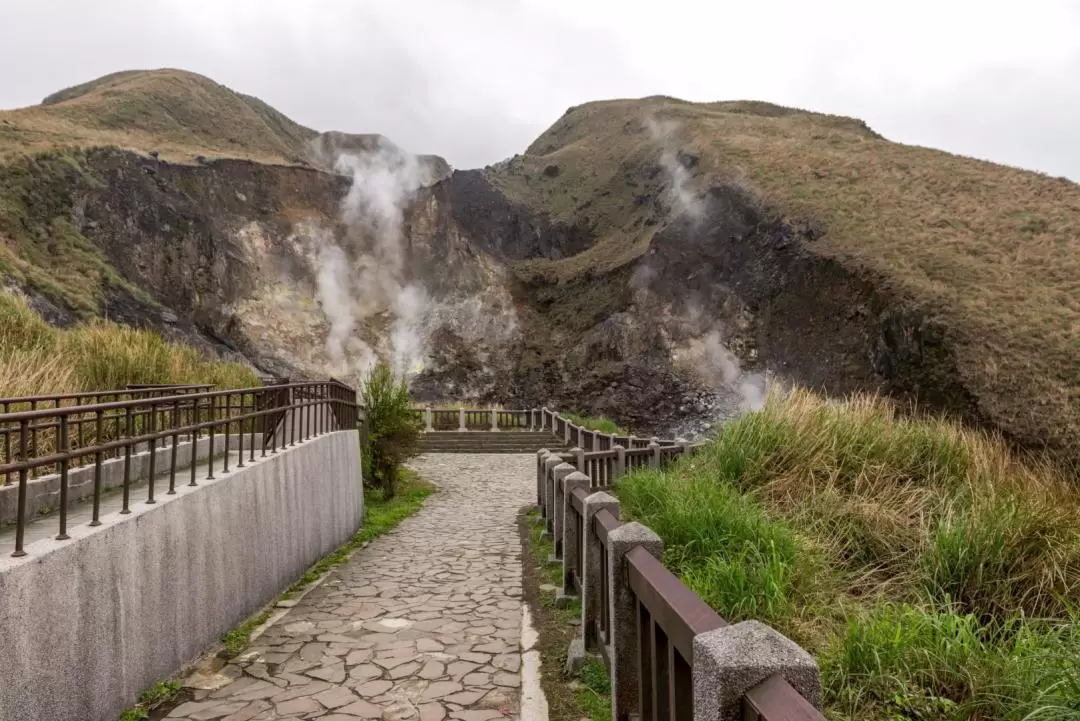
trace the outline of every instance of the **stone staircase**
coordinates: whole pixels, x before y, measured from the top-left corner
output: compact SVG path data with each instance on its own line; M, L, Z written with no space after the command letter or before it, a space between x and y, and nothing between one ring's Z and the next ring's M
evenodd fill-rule
M567 448L563 441L547 431L521 431L508 430L504 431L435 431L421 434L420 453L530 453L535 454L539 449L560 450Z

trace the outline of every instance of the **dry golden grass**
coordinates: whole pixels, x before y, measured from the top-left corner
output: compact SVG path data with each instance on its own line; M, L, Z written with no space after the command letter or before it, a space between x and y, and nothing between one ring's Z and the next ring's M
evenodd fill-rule
M655 211L635 201L647 180L640 169L659 162L663 145L649 134L647 119L675 124L670 146L700 156L691 181L699 193L714 185L734 183L753 192L764 205L795 224L810 223L824 234L806 249L837 260L900 293L944 324L964 382L986 417L1029 445L1075 446L1080 435L1080 185L1067 180L884 140L856 120L788 110L758 103L695 104L663 98L592 103L572 109L520 156L489 171L489 176L510 195L563 221L587 224L595 230L596 243L585 252L561 261L529 261L524 272L563 279L609 270L639 257L666 219L652 226L641 223ZM550 164L559 166L555 178L542 173Z
M42 105L0 112L0 162L19 155L70 146L114 146L147 152L154 149L170 160L188 162L199 156L245 158L266 163L294 163L307 157L306 143L318 133L295 123L260 100L237 93L202 76L179 70L165 70L120 72L52 95Z
M192 348L164 341L159 334L101 321L69 329L52 328L20 298L9 293L0 292L0 397L7 397L121 389L130 383L210 383L221 389L259 386L258 378L250 367L240 363L220 361L206 356Z

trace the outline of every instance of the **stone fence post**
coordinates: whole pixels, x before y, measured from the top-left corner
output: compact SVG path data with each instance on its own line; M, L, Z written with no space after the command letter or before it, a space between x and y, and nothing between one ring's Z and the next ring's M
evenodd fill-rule
M570 452L574 457L574 464L579 472L585 473L585 463L584 459L585 451L579 447L575 447L570 450Z
M567 463L561 463L552 469L552 483L554 498L554 525L553 532L554 552L552 560L561 560L563 556L564 507L565 503L563 483L564 478L575 472L574 467Z
M433 413L432 409L429 404L425 409L425 431L429 433L434 431L433 424Z
M588 492L590 479L582 473L574 471L563 478L563 497L562 550L564 565L562 594L567 597L575 595L575 589L571 580L573 571L579 564L581 557L583 540L580 536L577 523L570 522L575 513L572 504L572 496L575 489L581 488ZM584 583L583 579L579 579L579 583Z
M615 445L614 449L616 453L616 458L615 479L617 480L626 474L626 460L625 455L627 450L620 445Z
M492 409L490 413L491 431L498 431L498 413L496 409Z
M639 701L639 693L637 633L638 629L636 598L629 585L628 568L625 558L627 553L639 546L658 559L662 558L663 545L659 535L636 521L619 526L608 534L607 555L607 567L609 598L609 657L611 665L613 719L617 721L628 719L630 714L636 713Z
M544 461L543 496L544 494L543 514L546 522L545 526L547 537L551 539L554 529L554 496L551 479L553 469L564 461L556 454L549 454Z
M463 432L467 430L466 425L466 419L465 412L464 408L459 408L459 431Z
M649 464L651 468L658 469L660 466L660 447L656 439L653 439L648 446L651 452L649 460Z
M814 707L820 710L822 696L819 670L813 658L798 645L769 626L750 620L697 635L693 641L693 666L692 673L694 721L740 721L744 720L742 697L755 686L775 674L779 674Z
M564 443L569 443L571 438L571 433L572 423L568 421L564 421Z
M583 520L584 538L582 544L582 614L581 639L585 650L596 651L599 647L598 628L601 611L601 573L603 548L592 531L593 519L600 510L607 510L618 519L620 512L620 505L618 500L606 492L596 492L585 498Z
M549 449L544 448L537 451L536 487L537 495L536 494L538 508L542 511L544 510L544 492L543 488L544 472L544 462L546 458L550 453Z

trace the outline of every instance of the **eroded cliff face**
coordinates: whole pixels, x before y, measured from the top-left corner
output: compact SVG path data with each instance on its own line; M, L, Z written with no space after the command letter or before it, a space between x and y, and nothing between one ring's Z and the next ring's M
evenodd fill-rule
M369 228L348 222L342 209L353 179L308 168L226 160L179 166L125 151L95 151L85 158L94 182L80 183L71 193L70 218L76 229L101 249L119 274L144 293L110 290L104 308L115 320L159 328L169 335L224 353L241 354L270 375L335 376L358 382L366 368L366 353L390 359L406 344L413 391L422 403L464 399L530 406L548 405L613 416L641 434L677 432L689 435L759 399L766 375L836 392L882 389L979 420L977 408L958 382L946 340L931 320L882 289L884 285L812 253L814 229L792 226L739 187L719 186L708 190L702 215L665 218L640 256L605 272L562 278L528 270L529 260L570 258L589 247L591 228L556 222L511 200L478 171L457 172L433 185L411 191L401 210L400 271L395 287L416 290L410 323L402 325L400 298L358 285L358 278L380 283L380 268L368 268L376 239ZM328 345L339 309L328 307L326 248L333 246L344 260L344 275L336 276L349 316L340 357ZM646 203L660 202L660 182L641 189Z

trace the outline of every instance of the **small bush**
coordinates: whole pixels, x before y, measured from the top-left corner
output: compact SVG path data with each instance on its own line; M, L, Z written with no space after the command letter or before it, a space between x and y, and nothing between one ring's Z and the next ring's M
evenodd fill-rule
M365 469L369 471L372 482L381 487L385 498L389 499L394 496L400 467L408 458L416 454L423 423L413 409L406 379L396 377L388 364L381 361L364 383L362 395L367 421L368 443L365 450Z

